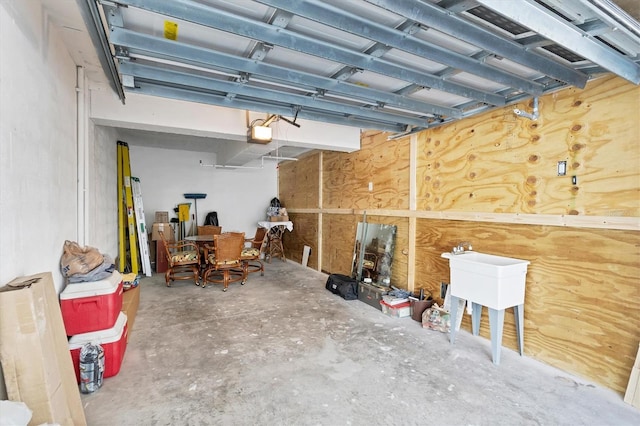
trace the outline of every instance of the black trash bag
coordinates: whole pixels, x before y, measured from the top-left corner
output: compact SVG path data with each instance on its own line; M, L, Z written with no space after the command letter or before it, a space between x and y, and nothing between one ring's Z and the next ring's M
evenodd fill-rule
M270 205L270 207L277 208L281 208L281 205L280 200L276 197L275 197L271 200Z
M204 225L208 225L219 226L217 212L213 211L215 212L209 212L206 216L204 223Z

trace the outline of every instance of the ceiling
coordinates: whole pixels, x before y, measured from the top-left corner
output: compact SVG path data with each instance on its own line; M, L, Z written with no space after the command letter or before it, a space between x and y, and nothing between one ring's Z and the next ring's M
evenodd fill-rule
M101 68L125 104L128 93L137 93L279 115L293 121L303 119L391 132L392 137L439 126L496 108L535 98L571 85L582 89L588 80L609 72L640 85L640 1L620 0L615 4L608 0L199 0L119 0L111 1L77 0ZM97 66L95 58L83 60Z

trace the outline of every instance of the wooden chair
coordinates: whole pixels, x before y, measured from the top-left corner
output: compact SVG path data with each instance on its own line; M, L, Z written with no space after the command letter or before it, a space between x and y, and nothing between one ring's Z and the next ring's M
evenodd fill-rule
M243 281L244 275L241 258L241 254L244 243L244 233L228 232L218 235L214 235L214 242L213 246L207 246L209 253L207 261L207 268L204 275L202 286L204 288L209 283L223 283L223 291L227 291L229 283L239 281Z
M243 282L245 284L249 273L260 272L262 277L264 274L264 265L260 258L263 246L265 246L266 228L258 227L253 238L245 239L245 245L242 250L241 257L244 275Z
M187 280L193 278L196 285L199 285L200 252L196 243L187 241L180 241L172 243L166 241L164 232L160 231L159 234L163 242L168 263L168 267L165 276L166 285L169 287L171 281L178 280Z
M198 226L198 235L220 235L222 232L222 227L220 226L209 225L206 225L202 226Z
M222 226L206 225L196 227L198 230L198 235L220 235L222 232ZM208 258L208 250L205 244L200 244L200 252L201 256L204 260L205 263Z

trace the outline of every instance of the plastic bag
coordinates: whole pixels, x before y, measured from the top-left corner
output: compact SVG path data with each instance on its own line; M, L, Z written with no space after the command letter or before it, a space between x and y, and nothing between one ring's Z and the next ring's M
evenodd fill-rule
M422 315L422 324L423 328L435 330L442 332L449 332L451 324L450 317L450 313L434 303L432 307L425 310Z
M63 254L61 258L61 271L64 277L68 277L77 274L86 274L102 264L104 261L103 255L95 248L87 246L83 247L79 246L78 243L67 240L64 244Z

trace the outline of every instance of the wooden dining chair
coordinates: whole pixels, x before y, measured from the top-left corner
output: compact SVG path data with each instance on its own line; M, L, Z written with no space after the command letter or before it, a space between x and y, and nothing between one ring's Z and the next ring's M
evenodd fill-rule
M196 227L198 230L198 235L220 235L222 232L222 226L206 225ZM208 257L208 250L205 244L200 244L200 253L205 262Z
M241 257L244 275L243 283L246 283L249 273L260 272L262 277L264 274L264 265L260 258L264 244L265 246L266 228L258 227L253 238L245 239L245 245L242 250Z
M196 285L200 285L199 284L200 252L196 243L188 241L168 242L165 237L164 232L160 230L159 234L163 243L168 263L167 269L165 273L165 279L167 287L171 287L171 281L178 280L187 280L193 278Z
M214 235L214 244L210 249L207 261L207 267L203 277L202 288L206 287L208 283L223 283L223 291L227 291L229 283L239 281L243 281L244 276L244 271L242 266L241 255L244 242L244 233L234 232L228 232L218 235Z
M220 226L208 225L204 225L202 226L198 226L198 235L220 235L222 232L222 227Z

